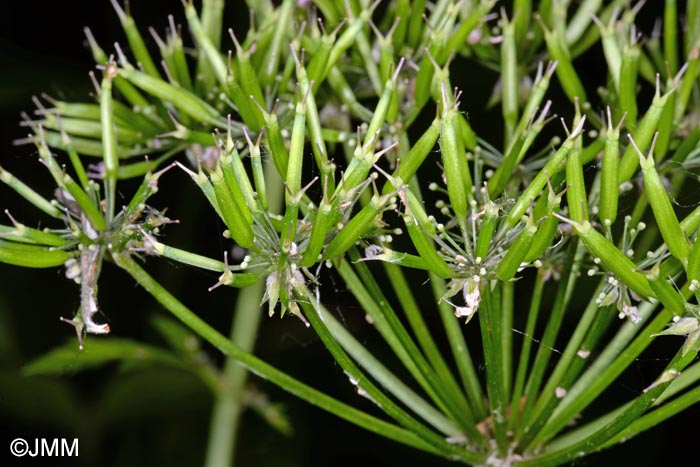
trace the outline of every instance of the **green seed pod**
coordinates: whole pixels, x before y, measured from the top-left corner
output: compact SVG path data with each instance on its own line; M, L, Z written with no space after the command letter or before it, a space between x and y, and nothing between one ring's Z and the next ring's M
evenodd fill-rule
M391 79L387 81L379 101L375 108L373 116L368 126L367 132L365 137L364 144L367 144L383 126L386 120L387 113L391 100L396 88L398 77L404 62L402 58L395 72Z
M515 132L518 119L518 89L519 83L517 69L517 57L516 46L515 25L513 21L508 21L504 8L501 10L502 28L502 38L500 54L501 56L501 86L502 94L501 98L502 108L502 112L505 124L506 137L505 139L507 144L519 135Z
M669 251L684 264L686 263L690 252L688 241L675 214L667 192L655 168L653 153L656 136L652 142L649 154L646 158L633 138L628 134L631 145L638 155L644 180L646 194L649 200L658 227Z
M678 90L678 94L675 105L674 119L674 123L679 124L686 113L686 109L700 73L700 36L698 36L693 44L691 49L688 54L687 59L687 66ZM684 70L682 69L679 75Z
M123 129L132 129L137 131L137 135L139 134L149 137L154 137L169 129L158 116L147 112L150 109L139 109L138 112L133 110L125 104L117 100L113 101L114 117L117 124L117 133L120 140L124 139ZM116 77L113 81L114 85L119 81L125 82L122 78Z
M34 206L49 215L55 218L59 219L64 215L61 211L49 201L35 191L1 166L0 167L0 181L6 184Z
M504 257L498 265L495 275L497 279L505 282L511 280L515 275L523 262L531 247L534 236L538 229L536 225L529 219L526 224L525 228L518 236L509 247Z
M306 70L301 62L297 58L296 53L292 47L292 54L296 63L296 72L299 85L301 90L305 89L309 90L305 96L305 114L309 137L309 142L312 148L317 166L320 169L329 164L325 141L322 134L321 126L312 86L308 79ZM322 182L325 188L330 188L325 186L328 181L332 182L334 179L326 177ZM327 192L333 190L325 190Z
M685 232L690 235L697 231L700 224L700 206L698 206L690 213L680 222L681 228Z
M677 43L678 39L677 22L677 0L665 0L664 16L663 23L663 55L666 60L670 74L673 75L677 73L678 69L678 50Z
M292 131L289 152L289 160L285 180L287 187L287 198L296 196L301 189L302 170L304 157L304 147L306 120L306 100L310 93L310 88L308 85L305 89L300 89L301 95L298 99L295 108L295 116Z
M641 273L637 271L638 267L631 260L603 235L596 231L588 221L585 221L581 224L575 223L571 223L575 231L593 257L600 258L603 266L614 274L619 280L636 293L641 296L648 297L654 295L652 290L645 276ZM562 218L566 223L571 221Z
M101 141L91 139L76 137L72 137L70 140L70 144L74 147L76 151L85 156L102 157L103 153L102 148ZM46 143L49 147L65 150L66 148L66 141L61 133L52 131L44 131L43 138ZM124 157L123 148L118 148L120 157Z
M258 102L259 108L263 116L265 123L265 136L268 148L272 155L273 160L278 173L283 174L287 173L289 155L286 148L277 117L274 110L269 113L264 110Z
M509 150L505 155L502 162L488 181L488 192L490 197L494 198L501 194L503 190L509 181L517 162L518 156L521 153L525 143L526 135L521 133L516 138L511 145Z
M630 44L626 44L623 49L620 72L619 101L621 110L627 114L627 121L631 128L637 123L637 78L639 65L640 51L640 46L636 43L636 39L632 38Z
M619 149L619 131L624 120L624 114L617 126L613 127L610 107L607 108L608 126L606 134L605 147L603 154L601 172L601 183L598 216L603 223L613 224L616 219L618 208L619 187L618 174L620 156Z
M445 45L442 49L442 53L437 55L438 63L444 63L447 59L447 57L452 51L461 49L469 36L482 22L496 3L496 0L480 0L477 5L473 6L471 11L467 17L459 20L456 29L448 35ZM529 17L525 12L514 9L516 17L513 21L517 21L521 17Z
M340 257L368 232L374 227L377 217L381 215L384 207L391 196L387 195L379 196L375 195L368 204L359 211L339 232L328 245L324 253L324 259L334 259Z
M111 222L115 214L116 192L117 175L119 164L119 158L117 152L117 140L113 118L112 79L117 76L118 71L116 62L108 62L105 67L103 79L101 85L100 103L102 134L103 159L105 171L105 195L107 202L107 222Z
M529 249L522 262L532 262L542 257L549 248L553 246L553 242L559 230L559 221L557 218L550 214L540 223L533 238Z
M388 32L384 34L375 26L373 22L370 22L370 26L377 38L377 42L379 51L379 76L380 82L386 83L391 78L391 74L394 64L395 51L392 38L402 18L398 17L397 16Z
M124 97L132 106L143 109L149 106L150 102L142 96L136 88L126 80L120 77L116 77L114 81L115 86ZM90 46L94 61L99 64L106 63L109 59L105 52L101 49L95 40L89 28L87 27L83 29Z
M249 273L242 273L234 274L227 268L220 277L216 285L209 288L210 292L213 288L224 285L236 288L241 288L248 287L257 283L260 278L259 274Z
M273 36L271 42L266 46L264 56L257 74L263 86L271 86L274 82L278 72L280 57L283 51L286 47L285 43L287 39L288 29L292 22L292 17L295 5L295 0L284 0L277 12L277 20L274 24L277 26L273 28Z
M670 95L664 107L657 127L659 134L655 148L655 159L657 163L662 162L668 151L676 130L673 119L675 103L677 96L675 93ZM667 83L666 89L670 89L676 85L675 81L669 80Z
M261 154L260 149L260 141L262 137L262 134L259 135L258 139L254 144L247 132L245 132L245 137L248 143L254 180L256 197L261 207L264 211L268 211L268 204L266 183Z
M559 29L556 28L552 31L548 29L542 21L539 21L544 32L544 36L546 44L550 57L557 62L556 73L563 90L572 102L577 98L582 102L587 102L587 97L584 88L572 64L570 55L568 50L563 47L565 43L559 33Z
M670 161L675 164L682 164L688 157L698 145L700 142L700 127L696 127L688 134L680 144L671 158Z
M424 23L423 19L427 5L427 0L416 0L412 2L407 34L408 34L408 43L411 48L416 49L418 48L420 40L423 34Z
M473 199L472 188L472 180L468 164L466 159L465 148L461 141L457 115L457 110L448 103L447 91L443 87L443 115L441 123L440 142L440 147L444 173L446 181L449 199L456 217L461 221L466 219L469 200Z
M548 177L552 177L560 171L567 155L581 134L585 120L585 115L556 152L547 162L545 166L541 170L523 191L509 213L504 224L505 228L511 228L515 226L527 209L532 201L537 197L544 187Z
M338 22L340 17L342 17L342 9L340 13L337 9L340 6L332 0L315 0L314 5L322 12L323 16L330 24L334 24Z
M145 202L158 191L158 180L163 174L172 168L176 164L170 164L170 165L155 173L148 170L141 184L127 206L124 214L127 219L134 219L139 216L145 206Z
M526 103L520 120L515 130L515 136L523 133L535 117L537 110L540 106L548 89L551 78L557 66L557 62L549 62L545 70L543 70L541 62L538 66L537 73L531 90L529 94L527 103ZM512 146L517 140L511 141ZM510 152L510 146L506 152ZM542 114L547 114L543 110ZM549 107L545 104L545 108ZM515 21L517 22L517 17Z
M347 28L343 32L333 46L329 54L328 60L325 65L324 75L327 75L331 69L345 53L347 49L354 45L357 35L361 33L363 29L366 25L372 14L372 9L364 9L360 15L355 17L349 24Z
M478 233L477 241L474 251L475 258L486 258L490 248L498 219L499 209L496 204L489 200L484 207L484 215Z
M13 247L10 242L0 242L0 262L18 266L34 268L48 268L61 266L69 259L76 256L63 250L41 248L37 247L29 249L29 245L22 247Z
M117 0L111 0L114 8L119 18L132 52L137 61L141 64L145 73L156 79L160 79L161 77L153 61L142 37L135 23L133 18L128 10L125 12L118 3Z
M361 61L364 66L366 75L370 82L375 93L380 94L382 91L382 81L379 70L376 63L373 55L372 48L367 37L368 36L363 33L356 35L355 42L355 46L359 52L359 56L361 57Z
M211 42L215 49L220 49L223 18L224 0L202 0L201 20L202 28L205 35ZM206 54L199 54L196 67L195 74L197 82L197 88L201 94L207 94L212 90L216 81L211 65Z
M408 188L404 191L409 211L412 217L418 224L421 229L429 236L436 236L437 232L433 222L424 209L422 201Z
M221 156L220 160L226 180L233 192L239 190L243 198L236 198L244 200L244 205L240 207L244 213L248 212L259 212L260 208L247 172L241 160L241 157L235 147L231 131L231 127L229 125L225 146L221 151ZM230 178L233 173L234 179ZM250 218L251 223L253 218Z
M700 282L700 235L696 235L696 238L691 249L688 259L686 270L686 275L689 284L694 280Z
M234 170L234 160L238 156L238 162L241 166L240 158L237 153L234 156L227 151L222 149L221 154L217 168L221 170L225 183L233 200L239 208L245 222L252 224L253 220L251 210L258 210L254 200L251 186L244 169L240 167Z
M588 219L588 206L585 182L583 175L583 170L580 158L582 143L579 137L569 152L566 159L566 178L569 188L566 193L569 210L569 215L573 221L580 223Z
M232 237L241 247L250 249L254 247L253 238L252 222L248 221L238 204L234 199L232 194L222 172L221 167L216 167L218 168L210 173L210 179L213 186L220 212L221 217L229 231Z
M174 155L182 153L185 148L180 145L166 152L153 161L146 159L142 161L128 164L129 165L120 165L118 172L117 178L121 180L145 176L151 170L159 167L166 161L170 160Z
M241 87L240 78L233 76L233 70L225 64L217 47L215 46L207 35L197 15L197 13L192 3L188 3L185 7L186 16L192 32L201 50L207 56L208 62L221 85L236 107L242 119L252 130L257 132L263 124L262 116Z
M449 266L436 250L430 238L419 226L413 216L409 213L403 217L407 230L415 248L428 270L442 278L448 278L452 276L452 271Z
M414 112L417 114L423 108L430 98L431 90L435 69L431 63L429 51L426 48L426 51L418 65L418 70L415 81L414 90L415 108ZM408 122L412 121L409 117Z
M142 89L152 95L171 103L181 111L191 116L200 122L220 127L226 127L226 122L215 109L195 95L174 86L161 80L156 79L146 74L129 67L119 68L119 75L123 77L136 86Z
M39 154L41 159L46 165L58 186L64 188L73 197L75 201L86 216L94 229L99 232L106 230L107 224L101 210L93 202L91 198L68 174L64 173L62 169L58 164L51 153L47 145L42 139L37 144Z
M46 119L48 119L55 114L59 115L63 118L67 117L88 120L99 121L100 117L100 109L99 105L90 103L82 103L58 101L51 98L50 101L53 107L45 111L40 109L37 113L39 113ZM119 123L124 124L121 120Z
M107 229L107 224L100 208L94 204L92 198L68 175L64 173L60 185L64 187L75 200L88 219L93 228L99 232L103 231Z
M583 165L589 164L594 161L603 150L605 145L605 142L600 136L593 140L590 144L583 148L581 155L581 161Z
M329 85L340 100L342 104L346 106L352 115L364 121L371 121L375 113L359 103L352 88L347 81L338 67L331 67L327 73L327 80Z
M168 16L170 28L170 34L168 38L168 44L172 58L173 67L173 71L180 86L186 90L191 92L194 90L187 62L181 35L179 34L179 30L175 23L172 15ZM212 2L206 1L203 8L202 21L205 25L209 22L205 20L206 17L207 5L211 5ZM217 37L216 32L209 37ZM220 26L219 33L220 35Z
M684 316L686 309L686 302L682 295L671 285L665 276L661 276L658 263L656 264L648 274L647 272L647 278L657 300L664 306L666 310L674 316Z
M531 262L541 258L544 254L552 245L554 239L557 234L559 225L559 220L554 214L559 213L561 200L564 193L555 193L552 183L548 183L549 191L546 200L542 197L536 206L534 212L534 218L539 224L529 249L523 261L526 262ZM538 217L538 208L543 205L545 206L545 211L542 215Z
M90 120L74 118L59 118L53 115L47 115L41 122L42 126L47 129L62 131L68 134L76 136L81 136L98 139L102 137L102 131L103 127L99 120ZM127 144L143 144L147 139L143 133L127 128L117 126L114 117L114 113L112 113L113 126L113 130L121 142Z
M224 217L219 205L213 185L200 166L198 173L197 174L180 163L176 161L176 165L188 174L197 185L205 196L210 205L211 205L222 220Z
M364 145L360 144L358 134L358 141L352 158L345 172L341 181L335 189L334 197L344 198L357 187L366 182L371 169L383 155L392 150L399 144L394 143L384 148L377 152L374 151L378 134L377 132L374 138L372 138Z
M336 216L335 215L333 204L324 199L321 202L313 220L311 233L309 239L308 244L300 262L303 267L310 267L315 264L320 260L321 252L326 243L326 239L333 226L333 222Z
M538 118L530 126L527 130L523 130L510 146L502 162L488 181L489 195L493 198L499 195L507 185L512 176L514 167L522 161L537 136L542 130L548 119L546 118L552 101L547 101ZM530 122L534 118L534 114L529 119ZM538 111L535 108L533 112Z
M393 27L394 31L391 35L392 46L395 51L399 51L406 43L406 35L407 35L411 12L411 0L397 0L394 12L394 15L396 19L395 24Z
M70 243L66 239L50 232L29 227L16 221L10 214L6 209L5 214L14 222L12 227L0 225L0 236L5 239L20 242L26 242L51 247L63 247Z
M5 213L11 220L14 226L8 226L0 224L0 237L11 242L16 242L24 244L31 244L52 247L65 247L69 242L68 240L47 230L41 230L32 228L18 222L12 217L7 209Z
M236 79L247 96L250 96L258 102L265 102L264 96L255 70L250 60L250 51L244 49L238 41L232 29L229 29L229 34L236 48L236 59L234 63L235 68L234 72Z
M394 174L394 176L404 180L411 180L434 147L440 133L441 125L440 121L437 117L404 157L402 157ZM385 195L390 187L385 184Z
M315 94L319 87L325 79L327 74L326 67L330 56L331 50L336 40L337 29L328 34L322 35L317 48L307 67L307 73L309 81L313 83L311 92Z
M633 135L635 141L641 151L647 150L656 130L662 115L664 107L672 90L662 96L660 93L659 78L657 74L656 92L651 105L634 132ZM625 151L620 162L618 180L620 184L626 182L632 177L638 166L639 159L634 148L631 144Z

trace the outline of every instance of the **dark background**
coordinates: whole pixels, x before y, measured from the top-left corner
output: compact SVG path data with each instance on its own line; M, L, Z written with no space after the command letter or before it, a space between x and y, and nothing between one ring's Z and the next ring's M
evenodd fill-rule
M199 465L203 459L212 400L206 387L187 372L157 368L123 371L116 366L63 377L23 377L19 373L25 363L74 337L72 329L58 321L77 307L78 288L57 269L36 271L0 265L0 460L9 455L8 442L17 437L80 438L80 458L53 461L57 465L157 465L186 466ZM51 187L32 146L13 146L11 142L27 132L18 126L20 110L32 111L31 96L43 92L69 100L90 100L91 85L86 72L94 67L81 28L87 24L106 50L114 39L125 41L117 18L107 0L50 2L32 0L5 2L0 19L0 164L35 186ZM237 466L388 466L401 465L436 466L452 464L382 439L340 420L256 379L254 383L274 400L283 403L296 431L291 439L278 434L253 414L245 412L237 453ZM370 412L375 408L354 393L343 374L314 336L295 319L264 319L255 354L299 379ZM655 466L691 458L698 417L698 408L692 408L672 421L614 449L581 461L577 465L616 465ZM174 244L193 237L198 250L217 257L225 246L218 240L220 227L187 176L173 172L164 182L154 203L160 207L166 202L181 224L167 228L167 241ZM116 336L163 344L148 325L147 316L164 312L124 274L108 264L101 279L100 299ZM219 289L211 295L205 291L217 278L196 270L152 259L148 268L187 304L223 332L227 334L235 291ZM611 390L609 401L623 401L639 393L669 354L651 348ZM356 330L362 340L379 354L385 351L369 328L361 325L362 313L353 303L348 292L338 288L329 276L324 297ZM163 31L169 12L184 24L180 2L132 1L132 12L146 37L145 25ZM494 73L474 69L474 64L458 62L455 66L464 68L454 83L468 90L473 107L465 110L479 113L495 79ZM37 225L42 218L3 184L0 188L0 204L28 225ZM599 49L584 58L593 86L602 84L604 70ZM229 2L226 11L227 25L239 25L247 19L241 2ZM478 132L492 132L499 112L486 112L472 123ZM8 458L1 465L50 465L46 460ZM651 18L653 6L646 6L646 14ZM121 189L127 192L134 187L126 183ZM215 350L209 349L213 359L220 359Z

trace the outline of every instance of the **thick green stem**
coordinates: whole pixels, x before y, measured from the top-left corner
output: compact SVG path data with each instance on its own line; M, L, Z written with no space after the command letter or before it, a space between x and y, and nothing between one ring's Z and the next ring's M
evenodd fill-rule
M227 467L233 465L237 434L242 408L241 394L247 378L247 371L234 358L229 356L226 361L221 377L222 383L222 390L215 402L209 429L209 437L205 463L205 467ZM244 352L252 352L254 346L260 319L263 313L260 304L264 290L264 281L260 280L255 285L241 289L237 298L230 336L232 342L240 347Z

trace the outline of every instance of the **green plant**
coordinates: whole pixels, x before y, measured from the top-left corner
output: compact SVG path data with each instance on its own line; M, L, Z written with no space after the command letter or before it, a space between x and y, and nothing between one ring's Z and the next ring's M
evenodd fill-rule
M634 24L641 8L624 1L515 1L510 11L492 1L396 1L381 5L355 0L340 8L336 2L248 2L253 15L246 35L230 31L232 51L222 41L222 1L210 0L198 12L191 2L184 8L196 55L191 63L173 18L164 39L152 32L161 57L154 59L131 15L114 1L132 55L115 45L115 58L106 54L87 30L91 51L102 72L96 103L37 101L36 118L24 121L57 187L50 201L1 168L0 179L55 221L43 231L18 223L0 227L0 261L27 267L63 267L80 285L80 310L68 322L75 326L81 348L86 334L108 334L109 327L97 318L99 277L105 263L113 263L126 272L190 330L160 319L156 326L174 348L170 351L109 337L89 337L79 360L85 367L116 359L134 358L135 345L155 363L191 367L217 395L206 465L230 465L248 369L319 407L385 437L446 458L476 465L559 465L621 442L659 423L698 401L698 290L700 282L699 209L686 212L672 203L694 180L700 134L697 126L700 24L700 2L685 2L685 29L677 42L679 15L675 1L664 2L663 32L641 42ZM386 416L365 412L314 389L254 357L251 352L261 315L260 303L267 303L268 314L293 315L316 334L354 386ZM175 164L190 176L226 227L224 236L247 253L241 261L221 261L197 254L192 245L168 245L157 237L168 223L163 199L150 200ZM222 274L216 284L239 288L230 339L202 320L139 264L152 255ZM658 336L683 335L686 341L642 393L605 414L569 429L576 416L596 401ZM325 306L324 265L344 283L404 369L375 357ZM460 60L499 72L492 102L501 105L502 137L491 143L474 130L481 109L471 107L472 96L453 88ZM609 71L596 96L573 62L600 42ZM192 350L181 343L189 331L229 356L222 370L195 362ZM563 92L563 129L547 133L555 81ZM46 372L67 358L65 348L34 361L27 372ZM144 177L125 207L118 204L117 186L121 179ZM429 287L434 307L425 311L417 297L418 287ZM439 319L449 352L440 347L429 323ZM534 289L527 307L517 299L528 286ZM481 338L465 339L468 326L478 326ZM587 294L592 297L584 308L573 298ZM277 414L271 417L283 429L287 422ZM526 326L520 343L516 320ZM66 154L70 170L53 153ZM482 376L474 363L483 360L486 370ZM563 322L573 315L572 330Z

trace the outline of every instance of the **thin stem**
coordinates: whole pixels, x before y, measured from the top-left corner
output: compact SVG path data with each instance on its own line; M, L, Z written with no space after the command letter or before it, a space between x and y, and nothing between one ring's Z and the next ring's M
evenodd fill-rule
M503 382L504 394L506 398L510 395L512 384L512 369L513 327L514 305L514 282L507 282L502 285L502 298L501 313L502 317L501 324L501 359L503 371Z
M421 313L410 286L405 277L402 268L396 265L388 263L383 263L388 276L393 288L421 348L427 357L430 363L443 384L448 388L453 396L462 399L466 405L467 402L459 387L429 331Z
M384 437L434 454L440 454L440 450L412 432L377 418L341 402L311 387L280 371L249 353L244 351L201 319L178 300L143 269L127 252L112 254L115 263L131 275L131 277L169 311L199 336L224 353L235 359L243 366L257 375L279 386L288 392L343 419Z
M215 402L209 429L209 436L205 461L205 467L227 467L232 465L235 451L237 434L242 408L242 391L247 378L247 371L230 355L226 360L221 377L222 389ZM252 352L255 342L262 312L260 304L264 291L264 281L260 280L254 285L240 289L236 302L234 315L230 334L232 342L245 352Z
M484 394L465 339L460 323L454 315L452 308L447 302L440 299L445 295L446 289L445 281L433 273L429 273L431 286L437 303L438 309L459 374L475 416L477 420L484 420L487 416Z
M477 439L484 438L475 427L470 407L459 400L455 400L438 381L435 374L410 337L383 294L373 275L369 271L364 263L356 263L353 268L345 261L341 261L337 266L338 271L351 291L374 320L374 324L390 346L437 405L454 420L468 436ZM359 255L351 250L351 256L356 259ZM353 270L358 272L359 276Z
M552 354L563 316L566 310L576 276L575 271L577 260L578 241L574 239L568 247L566 264L548 323L544 335L525 389L525 403L518 429L518 435L523 438L519 442L530 439L533 434L526 431L530 426L533 409Z
M538 271L533 289L530 306L528 312L528 318L522 344L515 383L511 403L511 418L509 427L512 429L517 422L520 415L520 404L530 359L530 355L533 339L529 337L534 335L535 328L541 307L540 306L545 282L544 275Z
M305 290L305 296L309 303L301 303L311 324L335 359L357 387L359 394L365 395L373 400L386 412L404 426L430 439L435 439L436 435L403 411L366 378L356 365L350 361L348 354L363 367L389 392L429 423L448 436L460 436L461 432L450 420L421 398L385 367L352 336L317 300L309 291Z
M501 455L505 454L507 449L506 420L507 396L505 392L503 375L501 337L501 319L500 306L501 292L498 286L492 290L487 285L483 287L479 318L486 369L487 392L490 404L491 422L493 426L496 441Z

